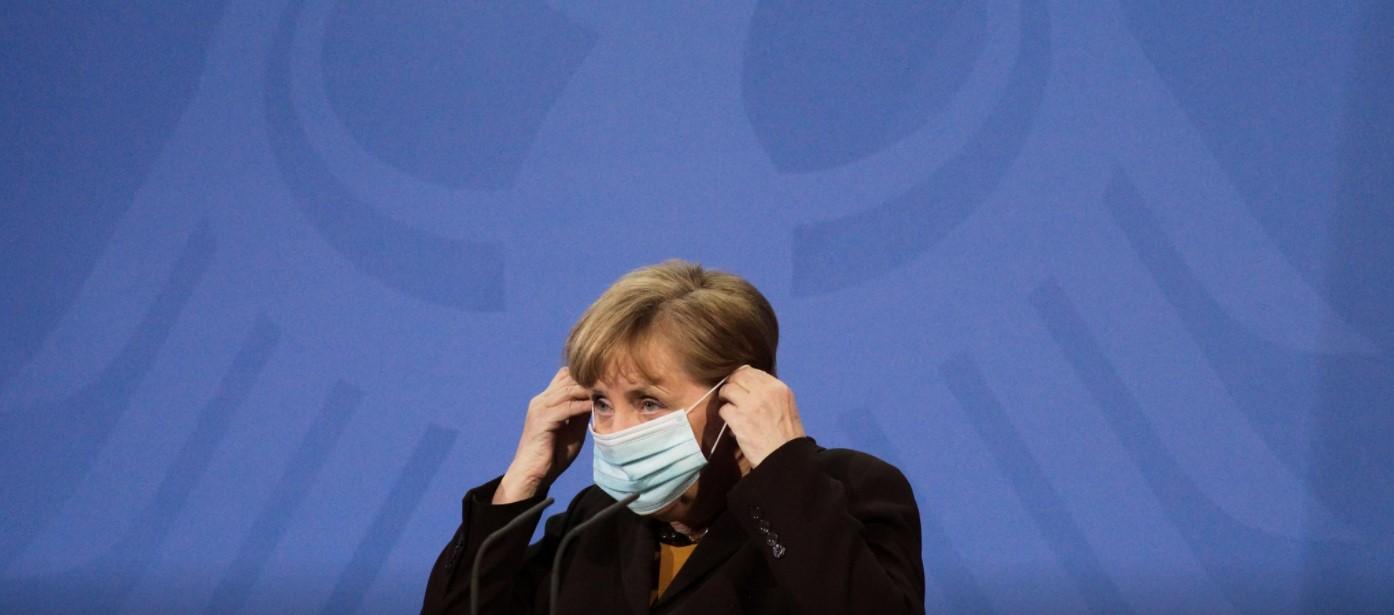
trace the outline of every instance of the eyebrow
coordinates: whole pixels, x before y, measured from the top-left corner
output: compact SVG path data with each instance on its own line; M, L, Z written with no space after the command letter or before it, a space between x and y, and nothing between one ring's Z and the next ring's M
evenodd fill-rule
M644 397L667 397L669 393L654 383L650 385L645 385L629 389L622 393L632 399ZM608 395L594 388L591 392L591 398L603 397Z

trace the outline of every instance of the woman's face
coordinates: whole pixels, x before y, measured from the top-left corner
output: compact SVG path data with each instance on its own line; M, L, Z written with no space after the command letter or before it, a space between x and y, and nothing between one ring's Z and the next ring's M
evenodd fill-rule
M679 411L687 410L689 423L704 453L710 453L723 424L717 411L720 402L714 393L701 400L715 383L699 382L688 375L666 341L660 338L634 347L633 354L621 353L591 388L593 429L600 434L613 433ZM725 435L718 450L711 455L700 479L673 503L651 516L661 520L700 525L718 512L726 491L739 475L734 460L730 434ZM647 374L638 368L639 363L647 367Z

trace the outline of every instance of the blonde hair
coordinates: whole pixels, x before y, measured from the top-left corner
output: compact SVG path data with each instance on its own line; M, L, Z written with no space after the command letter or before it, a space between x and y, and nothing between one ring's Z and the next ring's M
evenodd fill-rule
M631 271L617 280L586 310L572 328L562 352L571 375L581 386L592 387L622 354L626 355L645 376L652 378L653 374L642 362L641 346L657 341L667 341L689 377L712 385L744 363L774 375L779 323L769 302L752 284L734 274L706 269L696 263L675 259Z

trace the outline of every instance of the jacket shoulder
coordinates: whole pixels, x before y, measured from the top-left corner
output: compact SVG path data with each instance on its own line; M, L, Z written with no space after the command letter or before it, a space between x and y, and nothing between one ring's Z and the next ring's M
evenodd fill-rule
M827 471L878 473L900 473L899 469L892 464L874 455L853 449L839 448L824 448L820 447L814 456L820 467Z
M878 491L890 490L913 498L909 482L901 470L894 465L874 455L857 450L841 448L821 448L814 457L821 472L841 482L847 487L855 491L870 489Z

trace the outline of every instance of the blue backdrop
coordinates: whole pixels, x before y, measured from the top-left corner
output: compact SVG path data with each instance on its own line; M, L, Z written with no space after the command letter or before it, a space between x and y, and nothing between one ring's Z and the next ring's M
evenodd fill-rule
M505 469L528 401L552 376L570 322L620 273L676 255L745 275L765 291L783 320L781 375L796 391L808 430L824 445L862 448L898 464L912 480L922 513L928 608L960 612L1324 612L1337 605L1394 610L1394 6L1391 2L970 1L842 6L776 1L718 3L358 2L151 2L66 0L7 6L0 21L3 240L0 261L0 612L407 612L417 608L430 564L458 522L462 492ZM553 491L563 501L589 481L587 452Z

